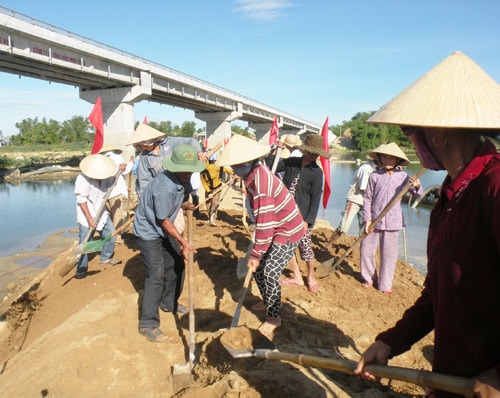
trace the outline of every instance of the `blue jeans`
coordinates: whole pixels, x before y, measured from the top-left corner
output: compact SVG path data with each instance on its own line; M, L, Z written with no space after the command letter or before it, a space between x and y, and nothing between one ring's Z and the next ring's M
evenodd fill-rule
M184 281L185 270L184 259L181 253L179 245L176 240L170 237L161 239L149 240L145 240L135 237L140 250L145 269L145 275L143 299L139 328L155 328L160 326L159 309L160 304L164 307L173 312L177 310L178 300L182 292Z
M107 260L112 257L115 247L116 237L114 237L104 244L101 252L100 253L100 261L101 263ZM76 268L76 274L86 274L88 267L88 255L83 254L80 258ZM111 235L115 230L114 225L109 215L105 224L101 232L101 238L103 239ZM89 228L82 225L83 224L78 224L79 228L79 241L81 244L89 232ZM93 233L89 240L93 239Z

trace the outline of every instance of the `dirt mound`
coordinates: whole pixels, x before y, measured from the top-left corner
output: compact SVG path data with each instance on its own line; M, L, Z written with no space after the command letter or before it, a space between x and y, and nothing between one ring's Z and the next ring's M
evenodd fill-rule
M195 359L192 382L182 389L172 375L172 366L187 364L189 343L188 325L189 313L179 316L161 312L162 330L171 338L164 344L149 343L137 330L144 273L138 249L131 234L125 234L125 245L117 245L115 257L123 260L122 265L100 267L98 257L91 258L88 278L75 281L72 272L62 279L57 265L50 267L31 282L31 287L3 314L7 325L0 335L1 383L3 396L156 397L294 397L299 394L311 397L360 397L421 396L424 390L412 384L384 379L377 385L348 374L285 362L253 358L233 358L221 343L221 338L229 327L244 283L235 276L238 258L243 257L250 241L248 234L242 226L240 197L234 192L232 199L235 205L221 209L217 226L209 226L204 215L194 220L194 244L196 248L194 280L195 326ZM282 325L271 338L279 351L346 360L358 360L360 354L380 331L393 324L420 294L424 277L406 263L398 262L393 296L382 295L374 289L362 289L359 280L359 249L355 249L341 266L339 271L321 279L319 292L311 293L305 288L283 286ZM431 334L414 346L411 351L392 360L391 365L417 369L430 369L432 338ZM323 222L314 230L313 243L318 263L339 256L354 243L354 237L342 237L329 254L321 250L331 234L331 228ZM263 320L264 314L250 309L260 298L256 285L251 283L238 322L254 332ZM180 302L188 305L188 277ZM305 263L298 262L305 276Z

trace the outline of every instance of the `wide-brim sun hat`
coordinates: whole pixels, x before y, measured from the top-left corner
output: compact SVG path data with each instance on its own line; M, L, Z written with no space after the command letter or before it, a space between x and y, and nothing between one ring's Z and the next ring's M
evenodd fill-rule
M118 154L120 154L124 151L123 150L114 145L106 144L105 144L98 153L100 154L104 154L108 152L114 152Z
M317 134L307 134L305 140L303 144L297 148L300 150L319 155L325 158L330 158L331 154L324 149L324 141L322 136Z
M181 144L174 147L172 151L172 155L168 157L163 160L163 165L165 169L171 172L200 172L204 170L206 166L206 163L199 161L196 150L193 146L185 144Z
M86 176L93 179L100 180L109 178L113 176L117 173L118 169L117 165L110 157L100 154L95 154L86 156L82 159L79 165L81 172Z
M286 159L290 157L291 156L291 152L285 147L283 147L282 149L281 147L280 158Z
M137 126L132 136L126 145L130 145L137 144L143 142L161 138L165 136L165 133L163 133L146 124L142 123Z
M493 129L500 129L500 85L470 58L461 52L454 52L386 104L367 121L371 123L377 123L427 127Z
M254 140L239 134L235 134L228 142L218 157L215 163L218 166L228 166L240 164L259 159L269 154L270 150L270 147L259 143Z
M294 148L299 147L301 144L302 146L302 141L298 135L294 134L285 134L283 137L283 143L288 146Z
M398 145L393 142L387 144L383 144L371 151L368 155L371 159L378 160L377 154L383 154L393 156L402 160L402 162L398 164L402 166L407 166L411 163L404 152L400 149Z

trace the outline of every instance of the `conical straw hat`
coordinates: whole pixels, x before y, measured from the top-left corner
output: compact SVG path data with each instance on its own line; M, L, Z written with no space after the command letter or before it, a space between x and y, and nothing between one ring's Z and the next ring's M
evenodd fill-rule
M371 123L378 123L432 127L496 129L500 128L500 85L489 76L477 64L464 54L460 52L454 52L449 56L385 105L367 121Z
M90 178L100 180L105 179L111 177L117 173L118 167L114 161L110 157L100 154L95 154L86 156L82 159L79 165L81 172L86 176Z
M254 140L239 134L235 134L229 141L218 157L215 163L218 166L228 166L240 164L255 160L265 156L270 152L270 148L257 142Z
M107 152L115 152L119 154L120 154L124 151L122 149L117 147L118 146L107 144L104 144L99 152L100 154L104 154Z
M410 164L409 160L403 151L399 147L398 145L393 142L387 144L383 144L371 151L368 155L371 158L377 160L377 154L391 155L404 161L399 165L406 166Z
M146 124L143 123L138 125L129 141L126 145L131 145L139 143L145 141L154 140L152 139L159 138L165 136L165 133L163 133Z

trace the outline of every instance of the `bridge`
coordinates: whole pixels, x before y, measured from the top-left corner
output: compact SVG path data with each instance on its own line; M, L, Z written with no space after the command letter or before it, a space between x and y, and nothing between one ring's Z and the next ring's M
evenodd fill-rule
M134 103L145 100L193 110L197 119L206 122L206 133L211 146L231 136L231 122L235 120L246 121L255 132L257 139L262 139L269 131L276 116L281 132L298 133L319 133L321 127L259 102L175 70L64 30L0 6L0 71L79 87L79 97L93 104L100 95L102 103L105 137L106 143L123 146L134 131Z

